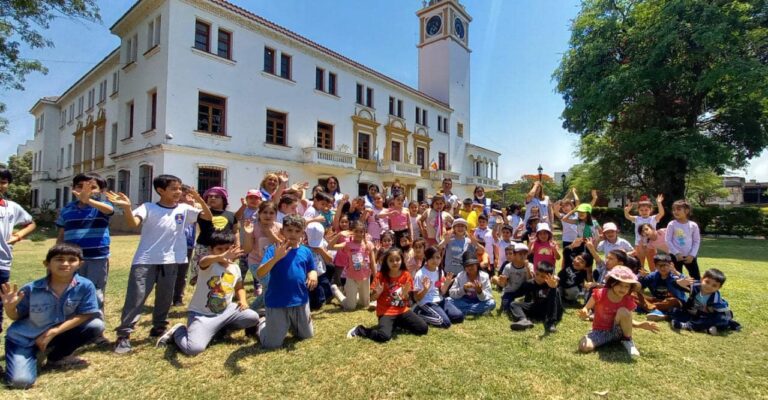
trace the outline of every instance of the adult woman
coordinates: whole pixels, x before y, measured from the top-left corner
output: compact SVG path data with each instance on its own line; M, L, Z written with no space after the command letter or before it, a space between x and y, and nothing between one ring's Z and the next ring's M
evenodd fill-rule
M365 207L368 208L373 208L375 195L376 196L380 191L378 185L374 184L370 184L368 187L367 193L365 197Z
M334 199L334 207L338 206L338 203L343 196L340 189L340 185L337 177L331 175L326 181L324 188L325 192L332 196Z
M546 222L551 224L554 218L549 196L545 194L541 182L536 181L526 197L524 224L525 222L526 224L530 216L530 211L533 206L539 206L540 222Z
M473 193L474 195L473 203L477 204L481 204L483 207L483 213L485 216L489 216L491 211L491 199L486 197L485 196L485 192L483 186L476 186Z
M275 173L267 173L263 179L260 185L260 190L262 194L262 201L279 201L280 195L283 190L285 185L282 183L287 182L287 176L285 180L283 180L282 177Z

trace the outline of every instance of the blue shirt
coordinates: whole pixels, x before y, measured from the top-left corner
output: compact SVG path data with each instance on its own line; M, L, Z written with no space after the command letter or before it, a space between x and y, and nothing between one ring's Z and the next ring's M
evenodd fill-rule
M96 208L89 205L81 205L79 201L73 201L61 209L59 216L56 221L56 225L64 230L64 242L78 245L83 249L83 259L103 259L109 257L109 248L110 244L109 225L111 214L105 214Z
M35 345L35 339L50 328L54 327L75 316L86 314L98 314L99 310L95 286L87 279L75 274L70 285L59 298L48 286L48 277L43 278L27 284L21 290L25 295L16 307L18 319L11 324L7 331L6 339L18 345L27 347Z
M292 249L280 260L274 265L269 274L269 282L265 296L265 303L268 308L282 308L299 306L307 303L309 298L309 291L306 285L307 274L315 269L313 254L309 247L300 245L297 249ZM265 252L261 264L268 262L274 255L275 245L270 245Z

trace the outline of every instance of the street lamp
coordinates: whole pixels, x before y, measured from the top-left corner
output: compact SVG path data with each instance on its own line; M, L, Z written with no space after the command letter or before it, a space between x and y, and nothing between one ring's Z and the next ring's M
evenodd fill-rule
M543 169L541 165L539 165L537 169L538 173L538 179L540 183L542 180L542 173Z
M563 198L565 197L567 193L566 182L566 175L564 172L561 176L562 193L561 197Z

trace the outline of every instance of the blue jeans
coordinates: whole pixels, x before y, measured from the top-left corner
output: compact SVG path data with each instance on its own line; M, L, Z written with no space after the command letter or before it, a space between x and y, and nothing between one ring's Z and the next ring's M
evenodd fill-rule
M465 315L481 315L494 309L496 305L494 299L491 298L483 301L476 299L471 299L464 297L457 299L449 298L445 300L451 303Z
M13 388L24 389L31 387L35 382L37 377L37 354L39 350L37 346L20 346L7 339L5 344L6 364L6 379L9 386ZM53 362L70 355L78 348L88 343L97 337L101 336L105 328L102 320L98 318L93 319L57 336L47 346L51 350L48 356L48 361Z
M501 307L502 311L510 312L510 304L514 302L518 298L525 296L525 294L518 289L517 291L513 292L504 292L501 299L502 303Z
M444 299L437 303L427 303L423 305L419 305L414 308L414 312L426 322L427 324L443 328L449 328L452 324L464 322L464 314L451 302Z
M318 282L316 288L309 293L309 297L310 309L314 311L320 309L325 304L326 300L332 298L333 296L331 289L331 280L333 276L333 270L330 270L321 275L318 276Z

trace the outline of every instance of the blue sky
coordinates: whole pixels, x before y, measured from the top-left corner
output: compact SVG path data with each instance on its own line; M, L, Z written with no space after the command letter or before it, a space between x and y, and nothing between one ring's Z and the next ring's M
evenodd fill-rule
M502 181L514 181L525 173L534 173L540 163L546 174L565 170L578 161L573 154L578 137L562 129L560 117L564 102L554 91L555 84L551 76L567 46L569 21L578 13L578 0L462 0L473 20L470 26L471 68L472 143L502 152L499 174ZM418 87L418 21L415 13L421 6L421 0L241 0L234 3L411 86ZM56 48L24 52L26 57L41 59L50 70L47 75L33 74L28 77L25 91L0 94L0 98L8 107L5 117L10 120L10 135L2 138L0 160L5 160L16 151L17 146L32 137L34 121L28 111L40 97L59 95L119 44L118 38L109 33L108 28L133 4L133 0L100 1L103 24L96 24L64 19L55 21L46 35L54 41ZM735 174L763 181L768 180L768 150L744 171L735 171Z

